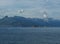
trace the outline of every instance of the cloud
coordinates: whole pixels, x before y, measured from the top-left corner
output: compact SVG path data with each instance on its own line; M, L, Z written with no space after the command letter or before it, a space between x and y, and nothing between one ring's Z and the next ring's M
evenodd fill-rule
M60 7L60 0L0 0L0 7L3 6L5 7L8 6L15 8L35 8L40 7L44 8L45 7L50 9L51 8L56 8Z
M14 0L0 0L0 6L9 6L14 4Z
M41 9L43 8L34 8L30 9L24 9L24 12L21 13L17 11L22 9L10 9L2 10L4 9L0 10L0 15L3 17L7 15L10 16L21 16L34 18L42 18L42 14L44 10Z
M46 7L49 18L50 17L57 18L55 17L60 18L58 17L60 14L60 0L0 0L0 7L3 8L3 7L6 8L8 8L6 9L2 9L6 12L1 12L0 14L3 16L7 15L10 16L15 16L15 15L29 17L36 17L34 18L38 17L36 18L40 17L38 18L42 17L42 13ZM17 14L17 10L21 10L19 9L24 9L25 12L22 14ZM8 11L7 11L7 10L8 9L12 9ZM1 11L1 10L0 9L0 11ZM55 14L55 15L54 16L54 14Z

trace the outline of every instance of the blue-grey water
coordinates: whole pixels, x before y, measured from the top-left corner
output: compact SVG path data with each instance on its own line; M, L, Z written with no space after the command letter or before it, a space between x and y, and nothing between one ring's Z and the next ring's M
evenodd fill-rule
M9 28L0 28L0 44L60 44L60 28L50 28L52 27L48 28L23 28L15 27L17 28L11 27Z

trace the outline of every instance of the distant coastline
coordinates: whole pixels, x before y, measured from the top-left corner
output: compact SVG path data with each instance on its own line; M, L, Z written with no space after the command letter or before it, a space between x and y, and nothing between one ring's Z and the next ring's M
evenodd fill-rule
M38 27L60 27L60 20L57 20L52 18L48 18L48 22L46 21L43 20L45 19L35 18L27 18L19 16L10 17L6 16L4 18L0 19L0 27L35 27L33 28Z

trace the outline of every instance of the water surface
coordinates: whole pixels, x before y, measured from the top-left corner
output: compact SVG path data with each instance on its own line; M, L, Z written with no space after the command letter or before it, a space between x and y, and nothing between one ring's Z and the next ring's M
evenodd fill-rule
M26 28L14 27L11 27L7 28L0 28L0 44L60 44L60 28L50 28L52 27L48 28Z

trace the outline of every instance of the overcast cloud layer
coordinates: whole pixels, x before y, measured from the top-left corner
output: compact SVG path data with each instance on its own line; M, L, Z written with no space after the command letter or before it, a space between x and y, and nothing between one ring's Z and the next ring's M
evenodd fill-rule
M60 17L60 0L0 0L0 17L4 17L5 15L12 16L16 16L14 15L18 16L31 17L38 18L42 18L44 16L42 14L44 10L47 12L48 16L49 17L56 18L60 19L59 15ZM24 12L22 13L18 13L18 10L22 10L20 9L24 9ZM45 9L45 8L46 8L47 9Z

